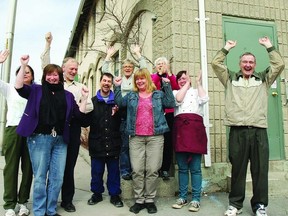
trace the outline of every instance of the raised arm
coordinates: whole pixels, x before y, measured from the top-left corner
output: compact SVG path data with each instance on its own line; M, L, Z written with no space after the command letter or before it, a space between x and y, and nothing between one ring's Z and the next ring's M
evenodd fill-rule
M24 81L25 69L28 64L30 58L29 55L23 55L20 59L21 64L20 69L16 77L14 87L17 89L19 89L23 87L24 83Z
M141 51L141 47L137 44L136 44L131 47L131 48L133 52L134 55L136 55L138 62L139 60L139 65L140 69L147 68L147 65L146 60L144 56L142 56Z
M119 108L126 107L127 105L127 93L123 98L121 91L121 87L122 79L119 75L119 77L115 77L113 83L114 81L114 94L115 94L114 96L115 104L117 104Z
M278 52L272 44L269 38L266 36L267 37L259 38L259 44L265 47L268 53L269 57L269 62L270 66L266 69L265 73L268 78L267 81L269 86L271 86L280 74L281 74L285 67L285 64L283 59L279 52Z
M82 95L81 100L79 105L79 109L82 113L86 113L86 107L87 101L89 94L89 89L85 86L83 85L81 93Z
M228 51L231 51L229 50L233 48L237 45L237 41L228 40L225 45L224 48L225 49Z
M52 32L48 32L47 34L46 32L45 38L46 42L45 44L45 48L43 52L40 57L41 61L41 66L43 70L45 66L49 64L50 64L50 51L51 45L53 38L52 34L50 33Z
M207 94L206 89L205 91L202 85L202 70L200 70L196 78L196 84L198 92L198 94L200 98L207 97Z
M266 36L267 37L259 38L259 44L263 45L263 46L267 49L273 46L269 38Z
M182 103L183 100L189 88L191 87L191 83L190 78L188 74L186 74L187 78L187 80L184 86L181 88L180 89L175 96L175 98L177 102L178 103Z
M216 75L225 88L229 78L228 69L224 62L227 55L230 50L231 49L235 47L237 43L236 41L228 40L223 48L217 52L217 53L214 57L211 63L212 67L213 70Z
M106 56L104 62L102 66L102 73L110 73L109 67L111 60L111 58L115 52L115 48L112 46L110 47L108 47L106 52Z
M5 50L0 52L0 63L1 63L5 62L7 58L9 55L9 50L7 49Z

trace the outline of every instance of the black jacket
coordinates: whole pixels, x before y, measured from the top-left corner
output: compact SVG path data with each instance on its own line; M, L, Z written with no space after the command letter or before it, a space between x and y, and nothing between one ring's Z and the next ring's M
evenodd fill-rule
M97 158L102 157L119 157L122 140L121 142L120 124L121 122L120 112L118 111L112 117L112 108L115 106L112 104L107 104L103 101L98 100L97 95L91 99L94 105L94 109L91 113L90 124L90 130L88 142L89 146L89 156Z

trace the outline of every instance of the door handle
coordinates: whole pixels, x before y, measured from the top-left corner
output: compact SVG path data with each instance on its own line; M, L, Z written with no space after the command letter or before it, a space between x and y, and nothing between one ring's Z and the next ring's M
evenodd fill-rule
M275 91L273 91L272 94L273 97L278 96L278 93Z

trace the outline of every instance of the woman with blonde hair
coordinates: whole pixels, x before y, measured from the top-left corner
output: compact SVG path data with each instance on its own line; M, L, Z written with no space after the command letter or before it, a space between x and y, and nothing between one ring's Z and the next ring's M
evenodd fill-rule
M158 171L162 165L163 143L164 141L163 134L169 130L163 111L163 107L175 107L175 102L169 81L163 81L163 87L165 90L165 95L162 91L156 90L156 86L153 84L150 73L145 67L135 72L134 77L134 89L122 98L120 85L122 81L121 77L115 78L114 82L115 86L115 102L120 107L127 107L127 118L126 133L130 135L129 150L132 169L132 176L134 195L136 201L134 205L130 207L130 211L136 214L142 209L147 208L148 213L157 213L157 208L154 202L157 190L157 183Z

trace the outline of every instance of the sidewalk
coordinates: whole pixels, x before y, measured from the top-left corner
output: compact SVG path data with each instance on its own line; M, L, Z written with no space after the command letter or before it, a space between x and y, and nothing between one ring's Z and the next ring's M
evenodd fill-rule
M107 190L103 195L103 201L93 206L87 205L87 200L91 197L90 186L90 166L88 162L90 160L87 151L82 149L77 162L75 173L76 191L73 203L76 207L76 212L70 213L65 212L60 206L60 202L59 201L58 213L63 216L91 216L95 215L108 216L131 216L136 214L129 212L129 207L134 204L134 200L124 200L124 208L117 208L110 204L110 198L108 195ZM227 207L228 197L228 193L214 193L201 197L201 208L199 212L193 213L188 211L188 205L178 210L172 209L171 206L175 201L176 197L171 197L159 198L155 199L158 212L151 215L160 216L173 216L178 215L185 216L189 216L193 215L198 216L222 216ZM279 196L275 195L269 197L269 201L268 216L288 216L288 186L282 189L287 191L286 196ZM0 155L0 216L5 214L3 207L3 179L4 157ZM240 216L253 216L249 202L251 197L247 197L244 203L243 213ZM137 216L144 216L150 215L145 208ZM28 206L31 208L32 195Z

